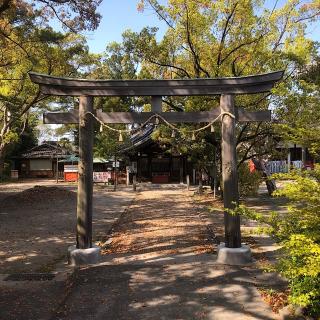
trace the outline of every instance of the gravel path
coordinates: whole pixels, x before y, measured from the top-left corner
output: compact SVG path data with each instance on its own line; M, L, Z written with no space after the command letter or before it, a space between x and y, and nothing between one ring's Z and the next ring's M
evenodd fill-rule
M150 262L159 261L169 255L196 255L206 253L212 253L214 248L208 240L208 231L206 227L209 220L205 216L200 216L193 204L191 193L182 188L173 188L164 190L148 190L141 193L137 196L134 202L117 223L112 230L111 237L112 243L102 252L106 255L110 255L115 257L113 263L121 262L138 261ZM128 259L122 259L125 255Z
M266 279L260 279L261 275L256 269L249 267L244 268L219 265L215 263L216 256L213 254L217 246L212 242L208 228L214 217L203 209L204 203L200 206L196 205L197 197L192 197L192 193L180 188L169 188L171 189L146 190L138 194L134 202L122 215L106 239L103 262L93 267L79 269L74 275L70 292L59 308L54 319L93 319L97 320L108 319L131 320L150 319L231 320L238 319L242 320L257 319L269 320L277 318L268 305L264 303L256 287L259 281L266 282Z

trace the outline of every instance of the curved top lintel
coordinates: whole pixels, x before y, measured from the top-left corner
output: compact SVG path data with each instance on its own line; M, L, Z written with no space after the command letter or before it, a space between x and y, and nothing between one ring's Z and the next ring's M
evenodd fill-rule
M95 80L68 78L58 77L30 72L29 75L32 81L40 86L41 93L49 95L74 96L88 95L86 96L184 96L230 94L246 94L264 92L269 91L274 85L278 81L282 78L284 71L276 71L276 72L240 77L211 78L168 80Z

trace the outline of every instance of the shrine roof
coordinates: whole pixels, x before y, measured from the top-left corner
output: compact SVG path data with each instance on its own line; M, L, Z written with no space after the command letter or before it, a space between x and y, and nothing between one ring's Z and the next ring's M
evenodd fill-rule
M70 155L69 151L62 147L56 144L44 143L42 144L34 147L29 150L23 154L22 153L22 158L31 159L52 158L58 157L61 158L67 157Z

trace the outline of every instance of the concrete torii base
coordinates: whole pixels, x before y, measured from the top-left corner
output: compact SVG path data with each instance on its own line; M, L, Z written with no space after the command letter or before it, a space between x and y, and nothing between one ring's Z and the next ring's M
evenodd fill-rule
M73 266L77 266L91 264L95 264L99 262L100 258L100 247L95 245L94 244L92 248L82 249L77 249L75 245L68 247L68 261L69 265Z
M225 243L221 243L217 248L218 252L217 263L221 264L234 265L246 265L252 263L251 251L249 246L242 244L243 245L239 248L231 248L225 247Z

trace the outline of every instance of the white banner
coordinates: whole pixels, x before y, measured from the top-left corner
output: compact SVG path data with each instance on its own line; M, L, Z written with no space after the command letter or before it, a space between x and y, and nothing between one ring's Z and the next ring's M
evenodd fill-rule
M96 182L108 182L109 179L111 179L111 172L93 172L93 181Z

